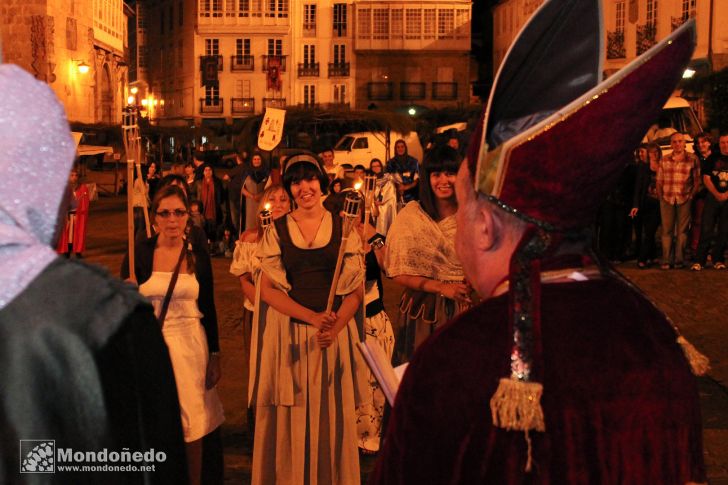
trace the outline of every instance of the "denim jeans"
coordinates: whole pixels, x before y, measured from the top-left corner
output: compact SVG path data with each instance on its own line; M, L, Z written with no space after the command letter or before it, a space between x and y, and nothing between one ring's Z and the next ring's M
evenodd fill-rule
M697 254L697 262L705 266L707 255L710 245L714 238L714 229L716 222L718 225L717 234L713 248L712 255L712 259L713 263L720 262L724 262L724 253L726 245L728 241L728 203L724 202L718 202L711 193L707 195L705 202L702 219L700 241Z

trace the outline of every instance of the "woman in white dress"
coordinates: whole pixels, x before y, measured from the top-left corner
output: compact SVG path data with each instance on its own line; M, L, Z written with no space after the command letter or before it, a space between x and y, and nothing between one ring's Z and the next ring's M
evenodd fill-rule
M287 158L283 176L284 186L298 208L273 223L265 232L258 248L261 270L253 329L250 385L251 401L257 406L252 473L252 484L354 484L360 481L355 410L366 390L363 362L355 346L359 333L353 318L361 302L361 289L364 276L360 240L353 230L346 245L341 274L336 290L337 297L333 312L326 312L327 301L342 236L341 220L322 208L321 196L329 181L319 161L313 155L301 154Z
M153 305L158 319L175 270L179 264L179 272L162 326L163 335L168 347L177 386L191 484L201 484L202 464L202 439L217 429L224 420L223 409L215 387L220 377L219 347L216 314L213 295L211 261L204 248L194 247L185 240L185 233L189 217L189 205L183 190L175 186L168 186L159 190L152 205L152 212L158 232L155 236L136 244L135 259L135 270L140 293L147 297ZM218 464L211 468L219 468L222 464L222 455L214 459ZM122 268L122 277L128 277L128 272L126 263Z

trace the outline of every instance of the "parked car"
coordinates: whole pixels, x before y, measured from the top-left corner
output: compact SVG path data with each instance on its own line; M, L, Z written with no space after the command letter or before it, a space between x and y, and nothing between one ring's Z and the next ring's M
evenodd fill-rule
M662 150L664 155L671 153L670 142L670 135L677 131L685 133L687 151L693 152L693 138L703 130L698 119L688 101L680 97L671 97L664 106L658 119L650 128L644 138L643 142L655 142L659 144Z
M333 162L337 165L348 165L352 167L359 165L369 168L372 159L377 158L384 163L395 155L394 147L397 140L402 139L406 142L409 154L421 162L423 155L422 145L416 132L412 131L405 135L395 132L389 132L389 155L386 149L386 132L362 132L345 134L334 147L335 158Z

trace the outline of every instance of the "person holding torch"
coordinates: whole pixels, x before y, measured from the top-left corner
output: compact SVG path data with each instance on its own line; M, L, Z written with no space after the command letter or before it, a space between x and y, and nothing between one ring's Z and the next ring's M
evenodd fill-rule
M353 345L359 338L354 316L361 304L361 290L363 278L362 243L355 231L344 234L342 220L324 209L320 198L327 190L328 178L320 161L313 154L301 153L287 158L283 171L283 185L297 207L291 213L275 221L263 235L256 254L260 261L261 272L254 316L251 356L257 356L257 368L251 369L250 400L255 406L256 419L252 473L252 484L274 483L347 484L360 482L355 410L366 390L363 361ZM327 310L331 282L336 289L333 306ZM343 245L341 264L337 272L337 261Z

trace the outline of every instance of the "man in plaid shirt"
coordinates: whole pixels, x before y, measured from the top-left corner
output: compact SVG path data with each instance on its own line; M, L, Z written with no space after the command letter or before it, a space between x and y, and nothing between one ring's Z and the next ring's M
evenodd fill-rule
M662 158L657 174L657 191L660 198L662 229L662 246L663 254L661 268L669 270L673 236L677 229L677 244L675 249L674 268L684 268L684 249L687 239L687 230L690 220L690 204L693 197L698 190L700 178L699 162L695 155L686 151L685 137L683 133L677 132L670 136L672 153Z

